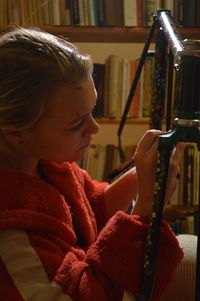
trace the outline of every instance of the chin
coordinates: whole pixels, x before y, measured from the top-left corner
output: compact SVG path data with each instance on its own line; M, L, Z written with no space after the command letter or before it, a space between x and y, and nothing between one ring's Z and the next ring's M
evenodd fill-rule
M62 159L52 160L60 164L67 162L76 162L80 161L84 158L85 152L83 154L77 153L79 154L75 154L69 157L66 157Z

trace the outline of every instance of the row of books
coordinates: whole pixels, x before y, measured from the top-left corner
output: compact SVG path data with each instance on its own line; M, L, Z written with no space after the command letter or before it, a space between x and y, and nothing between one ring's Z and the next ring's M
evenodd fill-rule
M189 234L198 235L199 223L199 219L198 212L194 212L193 214L190 214L180 219L177 219L173 221L170 221L169 223L172 229L176 235L183 234Z
M183 157L180 164L180 177L179 184L171 200L171 205L175 205L194 206L199 204L200 192L200 182L199 178L200 174L200 156L197 145L196 143L188 143L185 147Z
M28 25L30 26L35 25L70 25L71 21L71 13L70 4L74 3L74 1L68 0L0 0L0 24L5 24Z
M84 158L81 162L78 162L81 168L82 168L88 171L92 178L97 180L100 181L106 181L108 180L108 176L120 163L120 159L118 147L112 144L103 145L97 144L91 144L88 149ZM124 154L126 158L126 159L130 159L133 155L135 151L136 145L128 145L124 147Z
M96 106L93 113L95 117L108 117L110 118L121 117L129 95L135 75L139 61L138 59L129 61L128 59L114 55L110 55L106 60L105 64L101 64L95 63L93 75L95 85L98 97ZM135 92L132 98L128 114L128 118L143 117L149 117L150 113L152 93L152 80L154 61L154 57L153 52L149 52L149 54L146 58Z
M151 26L153 21L153 15L160 9L165 9L170 10L175 23L177 26L190 27L200 27L200 4L199 0L135 0L137 9L136 12L136 16L132 19L134 19L134 26Z
M199 203L200 194L199 190L200 182L199 184L200 164L200 155L196 143L187 143L185 147L183 156L180 165L180 176L179 183L173 196L170 202L170 205L187 206L197 206ZM84 159L79 163L82 168L88 171L93 178L98 180L103 181L107 179L110 172L114 170L120 163L120 159L118 147L112 144L103 145L97 144L91 144L87 151ZM126 159L130 159L134 154L137 145L128 145L123 148L125 155Z
M91 26L151 26L153 20L153 16L157 11L159 9L170 9L177 25L188 26L200 26L200 4L198 0L0 0L0 24L11 24L34 25L68 25Z

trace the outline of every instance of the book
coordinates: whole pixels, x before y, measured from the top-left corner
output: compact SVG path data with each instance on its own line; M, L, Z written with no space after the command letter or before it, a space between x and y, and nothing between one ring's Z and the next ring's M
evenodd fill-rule
M152 82L154 67L154 53L153 51L149 51L147 56L146 57L143 67L143 71L141 77L141 91L143 91L139 94L141 95L140 100L140 105L141 109L140 109L142 118L143 117L149 117L150 115L152 98L153 88L153 80Z
M70 0L70 24L73 25L78 25L80 24L79 13L79 7L78 0Z
M105 25L108 26L114 26L116 23L115 6L115 0L108 0L110 1L105 1Z
M94 0L88 0L88 14L89 24L90 26L94 26L97 25L95 18L95 13Z
M155 6L154 0L149 0L145 2L145 13L144 22L145 26L151 26L153 23L153 15L156 13L157 9Z
M59 4L60 16L60 21L61 25L70 25L70 1L68 0L60 0Z
M105 20L106 26L122 26L124 25L123 10L123 0L108 0L110 1L105 1Z
M194 215L188 215L186 218L187 224L187 228L188 234L193 234L193 236L195 231L194 220Z
M115 168L121 164L120 160L120 156L118 147L116 145L113 153L112 168L112 170L111 171L115 169Z
M137 0L136 4L137 10L136 15L137 13L137 26L140 27L144 26L144 0Z
M37 6L38 23L39 25L43 25L45 24L44 20L45 22L44 13L44 5L45 7L46 3L41 3L41 1L37 0L36 0Z
M121 60L119 56L115 55L109 55L106 61L107 69L107 80L106 78L107 83L106 84L107 90L105 94L105 99L104 99L106 110L107 116L112 117L110 118L116 117L117 113L117 108L119 105L119 78L120 62Z
M131 105L130 105L128 117L131 118L139 117L140 107L140 84L141 80L139 78L135 92L132 98ZM139 61L139 59L134 60L130 61L130 85L132 85L138 65Z
M89 24L89 19L88 4L88 0L82 0L83 15L84 19L84 26L88 26Z
M197 0L196 3L196 11L195 18L196 22L195 26L200 27L200 1Z
M165 9L170 10L171 14L172 17L174 14L174 0L164 0L164 7Z
M116 24L114 25L119 26L124 26L124 16L123 11L124 9L123 4L123 0L116 0L115 2L115 6L114 10L115 8L116 20Z
M105 26L106 24L105 9L105 1L107 0L96 0L96 7L98 22L98 26Z
M112 166L113 156L115 148L116 147L112 144L107 144L106 146L105 153L105 157L104 174L103 179L106 180L107 180L107 177L112 170Z
M130 88L130 63L128 59L126 58L122 58L121 60L119 74L119 104L117 107L117 117L121 117L124 111L124 110L127 100Z
M138 0L124 0L123 4L124 10L124 26L137 26L137 12L136 1Z
M84 15L83 4L83 0L78 0L78 5L79 19L79 25L83 26L84 25L85 25Z
M44 25L48 25L51 24L50 17L50 4L49 2L45 2L43 6L43 11Z
M31 0L27 3L28 5L27 4L28 10L28 18L27 22L28 20L27 24L29 25L33 25L35 24L34 21L35 23L34 17L34 13L33 0Z
M20 6L20 2L15 0L7 0L7 4L8 18L8 23L11 24L20 24L22 23L21 14Z
M180 2L176 0L173 0L173 20L176 26L178 26L180 23Z
M196 24L196 0L183 0L183 21L182 25L185 27L194 27Z
M64 24L68 25L72 24L69 22L71 22L70 17L70 10L71 12L70 4L70 0L65 0L65 17L66 23Z
M106 154L106 146L104 145L98 145L98 159L96 171L95 179L99 181L103 181L104 174L104 170Z
M59 0L56 0L52 1L52 9L53 23L51 24L56 25L61 25L60 10L60 5Z
M183 26L183 1L185 0L179 0L178 2L179 8L178 6L179 16L179 20L177 21L179 21L178 25L181 26Z

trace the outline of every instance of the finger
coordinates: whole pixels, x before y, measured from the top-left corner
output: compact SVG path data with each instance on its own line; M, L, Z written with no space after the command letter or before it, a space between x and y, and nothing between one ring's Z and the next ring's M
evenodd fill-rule
M171 161L176 162L180 162L181 159L184 151L184 144L180 143L182 144L177 144L175 148L174 146L174 148L171 155Z
M159 130L150 130L146 132L141 139L138 145L138 146L137 150L140 151L145 151L149 150L149 148L153 145L155 141L163 132Z

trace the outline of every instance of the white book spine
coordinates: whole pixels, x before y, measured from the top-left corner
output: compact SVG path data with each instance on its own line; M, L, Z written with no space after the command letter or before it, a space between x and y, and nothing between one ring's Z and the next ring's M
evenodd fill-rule
M127 26L137 26L137 13L136 0L124 0L123 5L124 3L124 25Z

